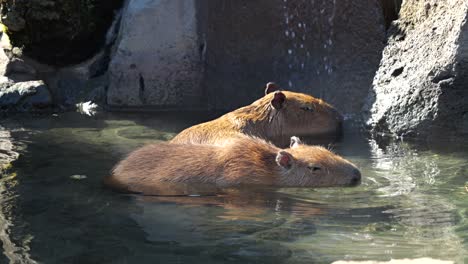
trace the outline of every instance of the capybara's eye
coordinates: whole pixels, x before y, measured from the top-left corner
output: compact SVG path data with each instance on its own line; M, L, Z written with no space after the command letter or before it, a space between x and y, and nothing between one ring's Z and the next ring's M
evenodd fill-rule
M321 170L321 168L317 166L313 165L309 165L307 168L312 171L314 172L317 171Z
M312 107L308 106L304 106L299 108L304 111L308 111L313 112L314 111Z

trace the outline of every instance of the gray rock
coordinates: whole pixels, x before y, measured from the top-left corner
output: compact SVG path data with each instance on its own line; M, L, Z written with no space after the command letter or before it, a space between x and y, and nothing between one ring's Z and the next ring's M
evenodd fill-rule
M8 65L10 61L9 57L6 54L3 48L0 48L0 76L4 76L6 74ZM3 36L3 32L2 35ZM3 39L3 37L1 38Z
M5 0L0 2L0 20L8 29L13 45L17 47L24 47L25 55L42 63L54 66L61 66L79 63L95 54L101 48L105 38L105 33L112 21L115 10L121 7L123 0Z
M468 29L468 5L466 0L446 1L423 1L409 0L403 2L399 20L394 22L390 27L388 44L384 50L379 69L376 74L370 94L364 107L364 117L369 125L377 132L384 132L396 135L431 135L446 134L462 132L468 132L465 119L468 112Z
M0 90L0 109L15 112L20 112L42 110L52 105L52 99L49 91L46 85L41 81L29 81L27 82L21 82L15 83L10 86L6 88L5 87Z
M197 27L195 4L195 0L153 0L147 1L127 0L123 11L119 36L117 40L115 53L109 65L109 87L107 97L108 104L112 106L183 106L198 105L202 93L200 85L203 69L199 52L199 38Z
M385 28L382 10L378 2L369 0L363 1L342 0L338 2L325 0L313 1L300 0L296 1L273 0L269 1L230 1L226 0L206 1L176 1L162 0L142 1L128 0L122 14L122 21L115 53L112 58L109 69L110 82L106 101L113 107L135 106L190 107L202 106L223 109L231 109L250 103L261 96L266 82L276 80L283 88L309 93L331 102L344 112L352 114L359 113L378 67L385 37Z
M0 177L1 175L3 170L7 168L11 162L15 160L19 157L18 153L14 151L14 144L13 146L11 135L9 131L0 126Z
M352 115L360 112L380 61L385 38L385 30L383 14L378 1L354 1L350 0L334 1L326 0L310 1L306 0L236 1L223 0L219 1L206 1L206 11L200 25L206 32L206 71L203 85L207 90L209 102L217 108L232 109L249 103L261 96L266 82L275 81L283 88L307 93L322 98L336 106L341 112Z

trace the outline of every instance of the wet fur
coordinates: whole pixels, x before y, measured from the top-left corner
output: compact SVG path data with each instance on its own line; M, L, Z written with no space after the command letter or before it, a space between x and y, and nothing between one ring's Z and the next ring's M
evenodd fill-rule
M280 91L285 95L286 99L281 109L275 109L271 103L275 93L270 93L261 98L250 105L238 109L222 116L217 119L190 127L184 130L171 140L172 143L183 143L212 144L240 134L250 135L271 141L275 141L278 138L289 140L289 137L296 135L318 135L339 133L341 127L342 117L333 107L322 100L318 99L306 94L287 91ZM302 106L308 106L313 110L308 113L300 109Z
M352 178L357 170L353 164L321 147L313 146L299 145L283 150L293 156L293 163L287 168L280 166L277 161L278 155L282 150L260 139L243 136L239 136L214 145L186 144L174 144L164 143L147 145L133 152L113 168L112 175L105 180L106 184L121 191L158 195L163 194L175 195L190 193L190 189L197 185L213 186L217 188L237 187L243 185L285 187L301 187L344 186L352 184ZM312 163L323 168L322 175L314 174L308 168Z

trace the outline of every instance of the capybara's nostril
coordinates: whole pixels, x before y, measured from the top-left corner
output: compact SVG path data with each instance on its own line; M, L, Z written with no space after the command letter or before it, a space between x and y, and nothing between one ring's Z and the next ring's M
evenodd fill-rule
M361 175L360 171L356 168L354 168L352 173L353 173L351 181L351 186L356 186L360 184L361 180Z

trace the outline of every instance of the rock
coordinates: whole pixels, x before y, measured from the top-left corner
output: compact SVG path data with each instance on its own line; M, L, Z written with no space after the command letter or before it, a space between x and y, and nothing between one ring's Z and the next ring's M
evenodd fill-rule
M22 58L21 58L16 55L21 55L21 49L15 47L13 48L11 47L9 38L2 28L1 37L1 42L2 44L0 48L0 76L5 76L14 81L28 81L37 79L37 73L34 67L25 62Z
M6 54L3 48L0 48L0 76L5 76L5 75L7 71L8 65L10 61L9 57Z
M109 67L109 77L108 104L115 107L139 107L156 106L165 108L176 107L193 108L199 106L221 109L231 109L250 103L261 96L266 82L276 80L283 88L309 93L331 102L344 112L354 114L360 112L381 57L385 35L383 14L379 2L369 0L363 1L343 0L336 4L332 1L286 1L282 0L262 1L181 1L157 0L145 1L128 0L122 12L122 21L116 48Z
M223 0L219 1L205 1L205 12L200 27L205 33L206 45L205 60L206 70L203 84L210 103L216 108L231 109L248 104L262 95L265 82L275 81L283 88L307 93L324 99L334 105L342 112L350 115L360 113L380 60L385 38L385 28L382 10L378 1L354 1L350 0L334 1L325 0L311 1L306 0L236 1Z
M115 11L121 7L122 0L89 0L85 1L79 0L5 0L1 3L1 22L8 28L13 46L18 47L24 47L24 55L43 63L54 66L61 66L79 63L88 58L100 50L105 41L105 34L113 19Z
M14 146L12 142L11 136L9 131L5 130L4 128L0 126L0 179L1 177L2 172L8 168L10 163L15 160L19 157L18 153L14 151Z
M123 10L119 36L116 43L116 50L109 66L109 87L107 95L107 103L112 106L124 107L129 106L189 106L199 105L202 94L200 83L203 70L202 57L199 49L202 44L198 33L196 5L194 0L152 0L148 1L128 0Z
M29 81L27 82L21 82L15 83L8 87L3 87L0 91L0 109L13 112L19 112L32 111L43 110L48 107L52 105L52 99L48 89L44 82L40 81Z
M468 15L468 6L466 0L440 1L423 0L425 1L409 0L402 3L399 20L393 22L389 30L388 44L384 50L380 66L373 81L373 85L364 108L364 117L370 127L376 132L381 132L404 136L411 135L425 135L438 137L437 134L468 133L466 121L468 91L467 87L468 79Z

